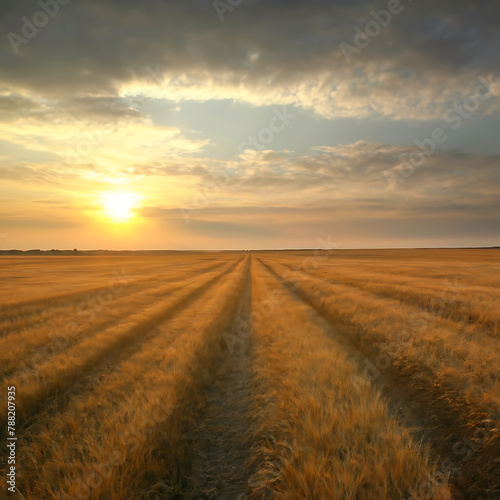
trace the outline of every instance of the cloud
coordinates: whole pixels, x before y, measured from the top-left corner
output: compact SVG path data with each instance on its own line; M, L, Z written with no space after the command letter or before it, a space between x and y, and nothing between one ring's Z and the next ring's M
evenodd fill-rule
M3 118L4 113L21 113L28 110L36 110L40 108L40 105L31 99L25 97L19 94L10 93L6 94L0 95L0 110Z
M401 156L410 154L415 148L358 141L354 144L316 148L306 155L298 156L288 152L246 151L237 162L221 162L207 166L200 158L197 164L157 167L149 173L154 176L175 175L193 179L192 202L188 197L183 208L218 217L225 213L238 215L251 214L268 219L279 213L302 214L312 219L347 213L361 217L390 217L396 212L409 217L412 213L432 217L437 214L466 217L497 213L500 202L500 155L476 155L453 151L440 151L427 158L426 162L393 188L387 182L386 171L401 164ZM142 215L146 217L171 217L175 209L143 208ZM200 211L196 201L201 198L206 206ZM212 190L216 181L220 187L212 195ZM228 175L230 165L234 175Z
M478 126L463 148L481 152L481 132L496 122L486 115L500 115L499 67L500 59L500 12L496 0L401 1L402 10L360 50L353 37L374 20L374 13L387 9L387 0L314 0L246 0L226 14L222 23L210 0L186 0L182 2L119 0L68 2L29 38L15 45L41 7L38 1L6 0L0 3L0 137L0 176L4 182L2 197L15 188L24 199L69 199L68 204L49 206L56 215L76 200L83 211L105 186L130 186L148 196L139 217L148 223L172 224L179 232L185 225L179 209L192 207L194 196L206 196L207 204L193 219L189 232L226 240L246 234L274 242L285 235L306 238L329 227L356 235L356 242L379 231L396 240L401 235L449 234L459 235L460 224L469 235L494 234L500 188L500 155L470 154L446 144L391 189L384 174L399 168L404 158L416 150L414 145L402 143L401 135L391 133L403 119L407 130L427 120L442 120L445 111L464 104L483 78L492 80L481 91L490 90L469 122ZM293 151L296 131L289 129L264 151L229 152L232 136L203 120L194 120L195 108L184 110L183 101L200 102L225 99L257 106L294 106L294 114L307 118L312 127L299 152ZM334 133L345 123L337 117L369 118L372 124L383 117L387 136L375 144L353 126L344 145ZM246 118L254 131L268 123L248 112L240 117L221 113L237 134ZM160 114L170 106L182 108L172 121ZM340 43L356 46L350 62L344 56ZM331 124L332 140L324 133ZM314 128L315 119L321 120L323 127ZM217 105L204 113L217 113ZM479 137L476 149L469 144Z
M260 206L211 206L198 215L193 215L187 225L180 210L160 207L145 207L140 212L141 216L155 221L160 228L165 228L177 234L214 237L222 248L238 248L245 247L258 248L315 247L319 237L329 236L342 247L356 246L375 247L379 246L488 245L498 244L497 228L500 222L497 199L486 202L471 202L448 205L434 201L425 206L397 201L391 206L379 199L367 199L358 201L329 201L325 204L314 207L295 207L277 206L264 208Z
M354 43L355 27L362 29L373 17L372 12L387 8L387 1L379 0L373 3L320 0L311 3L249 0L238 6L221 23L211 3L194 0L179 2L149 1L147 6L131 1L69 2L26 44L19 47L17 56L8 42L0 46L0 75L12 92L31 91L52 99L81 96L80 104L90 112L100 113L94 98L104 100L139 91L158 98L203 100L229 98L255 104L294 104L328 117L351 116L389 116L395 118L427 119L438 116L445 107L469 94L480 74L485 76L498 66L500 34L497 29L499 18L496 0L473 2L469 0L434 2L427 0L410 3L402 0L403 9L349 64L343 56L339 43ZM5 4L0 28L6 42L8 33L22 33L23 16L30 19L39 8L35 3L22 0ZM484 113L499 109L498 99L492 99L479 112Z
M57 154L51 152L41 151L34 149L30 149L20 144L13 143L5 140L0 139L0 165L3 164L13 166L14 163L31 163L29 164L47 163L53 161L57 161L59 158Z

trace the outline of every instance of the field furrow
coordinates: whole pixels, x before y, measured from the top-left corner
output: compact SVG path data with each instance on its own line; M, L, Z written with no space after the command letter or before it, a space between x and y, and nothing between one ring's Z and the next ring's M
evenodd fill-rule
M441 325L437 328L428 325L426 330L417 329L411 330L413 312L406 306L398 306L360 291L354 294L350 288L332 284L304 273L297 273L292 283L286 279L290 276L288 267L263 261L267 268L291 290L298 294L303 300L326 318L346 337L348 343L365 357L364 374L389 392L395 406L400 400L402 413L410 411L415 419L422 424L421 434L446 461L446 473L453 473L457 484L461 483L462 467L472 479L467 480L467 488L473 489L487 478L486 483L491 485L500 480L499 472L491 462L490 456L493 451L500 449L500 418L498 402L495 397L495 381L490 385L491 399L484 389L488 379L480 376L478 370L485 370L493 377L499 377L497 365L484 362L478 365L463 363L460 371L460 363L451 359L452 349L459 348L460 336L458 331L448 331ZM471 344L469 348L477 351L468 355L490 357L498 355L498 351ZM462 380L450 377L454 365ZM473 368L477 373L463 372L463 365ZM473 458L475 463L475 471L470 470ZM485 457L483 462L477 457Z
M263 499L374 500L497 500L500 496L500 355L498 331L498 250L330 250L228 252L155 252L85 255L8 256L0 260L0 376L8 402L0 406L0 438L15 448L16 500L259 500ZM6 491L11 447L0 458L0 492Z
M7 303L0 307L0 337L23 330L27 329L41 322L46 322L60 315L64 315L68 308L81 306L92 300L98 303L102 296L120 290L120 295L131 294L148 288L157 281L169 282L183 273L204 273L220 267L222 263L208 265L204 265L199 268L195 266L189 267L176 268L174 273L171 269L166 275L162 272L151 276L138 278L134 277L132 269L126 270L126 268L110 270L107 280L103 280L104 284L92 287L86 287L77 291L26 301Z
M359 342L374 346L383 352L389 350L394 364L410 371L422 371L429 374L428 378L439 380L440 384L453 390L465 398L467 402L482 410L497 414L500 407L495 404L495 398L488 397L490 393L494 396L496 388L500 383L500 374L497 368L500 363L500 353L498 341L458 323L429 314L423 314L418 307L402 304L397 300L378 297L368 292L339 284L335 284L296 270L294 279L290 278L290 268L281 264L270 263L269 267L318 308L336 320L347 322L353 326L353 335L357 336Z
M247 269L245 286L242 292L235 320L232 326L224 335L225 345L213 376L214 380L202 395L194 428L189 436L192 449L192 462L183 494L189 498L199 498L200 494L207 498L246 498L247 485L250 474L248 462L251 455L251 430L253 409L251 358L251 326L252 268L250 260Z
M225 275L219 284L217 294L204 293L192 307L180 310L162 329L162 333L149 340L145 345L99 382L94 391L76 394L68 406L54 420L48 416L45 422L37 422L37 431L24 436L20 451L27 457L19 478L31 477L28 491L29 498L78 498L140 498L169 471L169 489L178 489L190 450L186 439L187 419L200 396L200 390L205 385L204 374L219 357L223 339L222 334L232 323L244 285L247 264L241 261L233 271Z
M307 272L336 284L350 286L384 297L393 298L409 305L418 306L423 310L437 316L472 325L478 330L482 329L491 336L499 338L500 332L500 291L498 287L462 284L456 276L426 278L405 276L382 273L364 273L358 269L342 268L326 265L318 269L308 269Z
M0 375L12 377L15 370L30 372L40 365L52 362L57 356L84 341L89 342L91 338L119 323L123 323L127 318L165 296L169 295L182 288L188 283L202 279L205 273L211 274L212 269L197 273L196 277L179 279L181 275L162 283L161 277L152 281L149 287L130 293L126 284L112 292L108 290L102 297L98 294L89 296L78 305L65 308L63 313L55 317L53 321L45 322L39 324L18 334L12 334L0 340Z
M152 331L172 315L178 313L181 308L186 307L202 292L207 288L214 285L225 274L230 272L238 264L236 262L220 274L213 273L208 275L207 280L201 284L197 280L194 282L186 281L182 287L176 287L169 296L145 307L143 311L135 313L128 317L124 323L119 323L91 337L84 338L81 342L70 348L61 352L53 358L45 361L31 370L9 378L10 383L23 387L23 391L18 400L18 407L24 417L28 416L53 394L62 390L78 378L86 375L96 364L101 363L110 356L116 356L116 353L125 348L133 341L138 349L142 343L148 340L148 333Z
M105 354L95 358L95 364L88 363L85 370L81 370L78 377L73 377L62 387L58 385L57 389L53 386L48 388L48 394L45 398L29 403L29 411L26 411L19 421L21 429L32 428L36 429L41 415L61 412L70 402L76 393L94 390L97 383L101 382L121 364L157 336L165 333L165 322L168 324L168 318L163 322L150 329L146 323L141 334L133 337L126 343L122 343L119 348L108 350ZM196 288L177 303L176 313L185 308L189 307L212 288L237 264L235 262L227 271L220 274Z
M436 464L430 459L427 448L420 446L390 414L389 409L377 390L362 375L356 364L350 362L341 345L335 343L322 323L317 318L313 309L287 292L280 281L260 264L254 275L254 310L262 312L254 320L256 350L255 359L255 384L257 389L261 420L253 438L257 441L254 461L262 464L251 480L253 498L339 498L346 499L369 498L401 499L423 490L430 491L434 498L449 498L448 488L438 476Z

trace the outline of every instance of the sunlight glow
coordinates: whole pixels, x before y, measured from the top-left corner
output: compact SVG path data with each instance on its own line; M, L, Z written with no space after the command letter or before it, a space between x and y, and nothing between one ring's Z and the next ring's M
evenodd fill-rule
M102 201L104 209L104 214L107 219L117 223L127 222L135 216L134 209L138 208L139 198L135 193L119 191L117 192L113 192L103 193L102 197Z

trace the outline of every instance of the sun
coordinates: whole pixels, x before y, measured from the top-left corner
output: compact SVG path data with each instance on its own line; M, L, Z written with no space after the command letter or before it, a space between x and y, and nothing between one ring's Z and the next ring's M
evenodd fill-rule
M139 196L131 192L117 191L119 192L110 192L102 194L102 202L104 209L104 214L108 220L119 223L128 222L133 218L135 214L134 209L138 207Z

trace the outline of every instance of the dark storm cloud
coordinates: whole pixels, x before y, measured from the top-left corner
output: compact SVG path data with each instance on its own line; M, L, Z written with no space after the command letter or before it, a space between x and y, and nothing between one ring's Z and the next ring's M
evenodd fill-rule
M122 1L72 1L58 7L58 12L25 44L19 44L17 56L8 37L10 32L22 37L23 17L30 21L41 8L37 1L2 2L0 58L0 78L9 85L52 96L71 95L115 95L119 84L136 79L157 83L149 68L160 68L161 76L174 79L184 77L184 85L202 85L209 74L213 85L219 83L236 88L241 86L249 91L266 89L286 97L289 87L303 83L317 85L312 95L297 100L314 108L315 100L328 99L330 91L337 110L343 98L347 107L358 101L377 112L391 114L413 102L430 113L437 99L448 91L470 87L477 75L495 71L500 61L498 24L500 17L497 1L474 2L465 0L434 2L400 0L404 10L348 64L339 47L340 42L353 43L354 27L363 28L372 18L371 10L387 9L387 1L355 2L326 0L306 2L247 0L226 14L222 23L210 2L190 0L179 2L152 0L148 2ZM319 85L315 78L320 75L324 78ZM379 101L390 98L391 102L383 104Z

